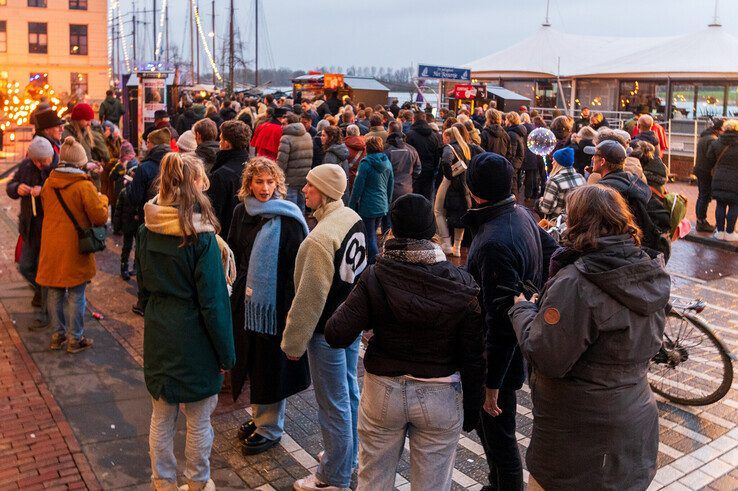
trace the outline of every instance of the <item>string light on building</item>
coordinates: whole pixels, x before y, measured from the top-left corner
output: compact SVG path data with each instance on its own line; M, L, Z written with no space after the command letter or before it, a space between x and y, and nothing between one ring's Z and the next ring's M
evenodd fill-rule
M124 34L123 36L124 28L122 16L120 10L120 4L119 0L114 0L114 8L117 12L119 37L122 41L122 45L123 49L124 59L126 70L129 74L131 71L131 67L129 54L128 47L127 38Z
M207 39L202 27L198 9L196 4L196 0L191 0L191 2L198 32L200 38L208 59L210 65L219 81L223 80L221 75L217 67L213 56L208 46Z
M30 120L30 116L40 103L42 98L46 98L52 110L56 111L60 117L67 110L62 105L54 90L48 83L43 83L39 77L32 81L21 91L20 83L16 81L0 80L0 101L2 109L2 116L0 126L5 131L13 125L20 126L27 124Z
M159 18L159 29L157 35L155 53L154 59L158 59L162 46L163 33L166 14L167 4L167 0L163 0L161 11Z
M108 35L107 38L107 55L108 77L109 85L113 86L113 78L112 55L113 50L112 41L112 36ZM114 5L112 3L109 5L108 16L108 32L110 32L113 20Z

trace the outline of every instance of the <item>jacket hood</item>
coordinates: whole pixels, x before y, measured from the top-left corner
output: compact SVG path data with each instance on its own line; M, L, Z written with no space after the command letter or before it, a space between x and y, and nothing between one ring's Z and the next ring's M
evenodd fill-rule
M249 154L248 149L233 149L229 150L219 150L216 155L214 164L212 170L213 172L223 166L227 166L232 167L240 172L243 167L249 158Z
M287 135L296 136L303 136L306 132L304 125L299 122L295 123L288 124L283 127L283 134Z
M51 172L48 178L45 182L45 184L54 189L62 189L68 187L68 186L77 182L87 180L91 181L90 177L82 170L75 167L59 167Z
M393 146L397 148L404 148L405 144L405 140L406 138L404 134L400 133L390 133L387 138L387 144Z
M470 275L456 268L446 261L430 265L410 264L379 256L374 267L374 273L386 295L387 302L392 312L399 321L415 325L433 323L435 319L444 318L443 312L463 310L479 293L479 289Z
M389 159L387 158L386 154L382 153L367 154L362 160L370 164L372 168L376 171L380 171L384 170L389 163Z
M363 137L359 136L347 136L344 140L344 144L349 148L356 151L363 151L366 147L366 143Z
M656 146L660 143L656 134L652 129L647 131L640 131L636 138L641 140L646 141Z
M528 131L524 125L520 124L519 125L515 125L508 128L508 132L513 132L525 139L528 135Z
M198 118L199 119L203 119L205 116L206 110L205 105L198 103L196 103L192 105L192 109Z
M411 129L421 135L427 137L431 135L433 131L427 122L423 121L417 121L412 124Z
M158 195L144 205L144 219L146 228L150 231L164 235L175 236L184 236L179 221L178 211L176 207L157 204L159 198ZM195 213L193 216L193 223L197 233L210 232L216 231L211 224L203 222L201 214Z
M494 136L499 137L500 137L506 133L504 128L500 125L496 123L486 126L486 130Z
M721 134L718 138L719 141L727 145L733 145L738 144L738 132L730 131L732 132L726 132Z
M621 193L625 199L633 198L647 204L651 197L651 191L647 184L642 181L635 175L624 171L617 171L608 174L601 179L600 183L609 185Z
M330 146L326 151L326 153L333 153L340 161L347 160L349 153L349 151L347 147L344 143L339 144L335 144Z
M113 103L116 101L116 97L112 95L108 96L106 96L105 101L106 102Z
M171 147L169 143L164 143L166 144L161 144L154 147L148 152L146 156L145 161L151 161L156 163L160 163L165 154L172 151Z
M585 254L573 264L584 277L621 304L639 314L648 315L664 309L669 300L671 282L669 274L664 270L663 255L655 253L653 257L642 249L636 246L628 235L602 237L598 242L599 247L596 251Z

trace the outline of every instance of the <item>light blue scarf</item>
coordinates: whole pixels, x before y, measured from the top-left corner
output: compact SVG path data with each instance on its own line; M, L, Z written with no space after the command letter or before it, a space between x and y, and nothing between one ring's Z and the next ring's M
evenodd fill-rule
M262 202L249 195L244 201L245 209L250 216L261 216L269 219L262 227L256 236L250 258L246 284L245 299L245 330L272 335L278 335L276 313L278 260L281 231L281 216L293 218L302 224L306 236L309 231L303 215L299 208L291 202L281 199L272 199L266 202Z

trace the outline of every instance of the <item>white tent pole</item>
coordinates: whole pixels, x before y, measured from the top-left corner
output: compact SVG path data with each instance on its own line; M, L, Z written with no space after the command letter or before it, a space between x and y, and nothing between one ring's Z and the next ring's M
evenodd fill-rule
M569 105L570 111L568 115L574 117L575 106L576 94L576 84L577 80L574 78L572 78L571 85L570 103Z

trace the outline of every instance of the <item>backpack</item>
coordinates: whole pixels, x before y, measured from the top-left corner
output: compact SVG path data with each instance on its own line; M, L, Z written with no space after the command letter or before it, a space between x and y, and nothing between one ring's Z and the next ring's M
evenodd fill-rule
M656 189L652 188L653 194L661 200L662 205L669 215L669 227L668 225L669 236L673 242L678 237L677 230L680 224L686 215L688 202L686 198L678 193L670 192L662 194Z

